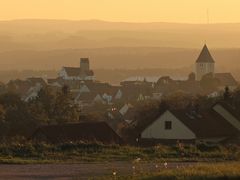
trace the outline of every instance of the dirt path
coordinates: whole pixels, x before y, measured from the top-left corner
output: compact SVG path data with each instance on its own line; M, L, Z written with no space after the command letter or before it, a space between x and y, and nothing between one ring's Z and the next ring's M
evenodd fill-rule
M91 163L69 164L48 164L26 165L0 165L0 179L3 180L62 180L70 180L87 179L91 177L96 177L108 175L112 175L114 171L121 175L129 175L134 173L134 171L155 172L161 168L165 168L164 164L144 163L139 163L134 165L130 162L113 162L109 163ZM178 168L180 167L194 165L194 163L171 163L167 165L167 168Z

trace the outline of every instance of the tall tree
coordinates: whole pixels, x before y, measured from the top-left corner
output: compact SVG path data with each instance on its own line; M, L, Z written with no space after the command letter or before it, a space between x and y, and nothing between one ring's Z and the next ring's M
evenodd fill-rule
M54 117L56 122L59 123L75 122L79 120L79 114L78 107L73 103L69 89L67 86L64 86L62 89L62 91L58 93L56 99L54 107Z

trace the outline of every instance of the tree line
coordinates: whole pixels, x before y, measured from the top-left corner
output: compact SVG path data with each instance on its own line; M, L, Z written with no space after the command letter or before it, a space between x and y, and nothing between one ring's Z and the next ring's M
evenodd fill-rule
M67 86L63 86L63 88L57 92L49 87L44 88L40 90L37 97L27 102L22 101L20 96L11 92L8 92L0 95L0 137L17 136L22 136L29 137L39 126L53 124L60 124L92 120L102 120L103 117L99 115L99 111L96 109L91 110L91 116L85 117L84 113L80 111L79 107L74 103L69 89ZM146 122L150 119L159 115L164 109L169 108L180 109L193 107L197 109L209 108L218 101L224 101L230 104L240 115L240 88L239 88L231 92L227 86L224 93L220 97L209 98L206 96L191 96L182 92L177 92L162 98L161 102L151 100L139 103L134 105L136 110L134 117L136 119L140 122ZM107 108L103 104L99 107L103 107L101 111Z
M3 136L16 136L16 135L29 137L27 136L31 135L36 128L42 125L55 124L59 124L71 122L75 122L79 121L79 115L80 113L78 108L72 101L71 95L69 90L67 86L63 86L62 91L54 92L51 88L47 87L40 90L37 97L27 102L22 101L20 96L16 94L9 92L5 93L0 96L0 135Z

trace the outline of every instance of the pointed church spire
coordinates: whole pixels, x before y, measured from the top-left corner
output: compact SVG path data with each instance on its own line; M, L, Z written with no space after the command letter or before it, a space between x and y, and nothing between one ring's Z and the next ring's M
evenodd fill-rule
M215 62L213 58L210 53L206 44L204 44L204 46L196 62L197 63L214 63Z

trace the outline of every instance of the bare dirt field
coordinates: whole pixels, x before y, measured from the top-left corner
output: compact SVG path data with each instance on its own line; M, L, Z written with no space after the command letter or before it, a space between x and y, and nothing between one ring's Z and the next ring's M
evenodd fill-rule
M151 172L155 172L162 168L165 168L164 163L144 163L134 164L131 162L108 162L104 163L91 163L69 164L45 164L23 165L0 165L0 179L3 180L62 180L72 180L85 179L111 175L115 172L120 175L130 175L138 171ZM194 163L168 163L167 168L178 168L187 166L194 165Z

